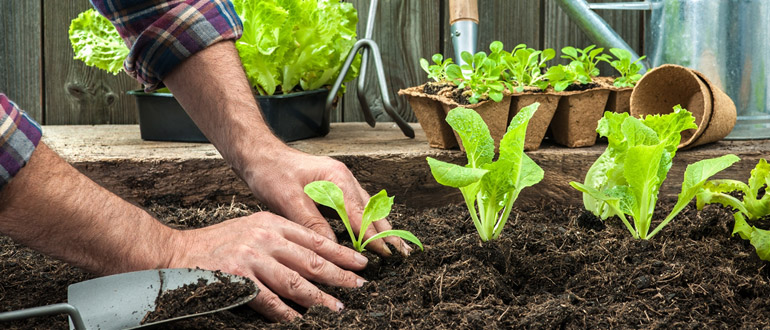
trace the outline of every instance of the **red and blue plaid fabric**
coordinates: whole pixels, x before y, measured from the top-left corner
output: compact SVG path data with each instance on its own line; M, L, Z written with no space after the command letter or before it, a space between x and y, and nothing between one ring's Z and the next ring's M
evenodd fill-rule
M2 150L0 150L0 189L6 185L19 171L29 160L33 152L41 139L42 133L40 126L24 112L17 107L15 103L8 99L4 94L0 93L0 107L3 111L0 114L0 146L2 146Z
M171 0L167 1L155 0L90 0L98 12L110 20L131 49L124 63L125 71L145 85L145 90L150 91L157 89L162 85L162 79L179 64L193 54L221 40L238 39L242 33L242 24L230 1L216 0Z

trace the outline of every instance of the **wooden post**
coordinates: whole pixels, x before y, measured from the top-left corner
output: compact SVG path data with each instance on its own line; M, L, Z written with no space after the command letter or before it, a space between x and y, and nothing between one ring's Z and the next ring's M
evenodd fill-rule
M464 20L468 20L472 21L477 24L479 23L478 4L477 0L449 0L450 25L458 21Z

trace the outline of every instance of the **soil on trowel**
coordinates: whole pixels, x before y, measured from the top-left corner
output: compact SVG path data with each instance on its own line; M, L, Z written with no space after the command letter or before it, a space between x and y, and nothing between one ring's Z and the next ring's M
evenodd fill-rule
M147 324L193 314L209 312L228 307L253 294L257 288L252 281L241 282L237 281L231 281L230 277L218 271L214 275L219 281L211 283L206 279L200 277L196 283L186 284L179 288L171 290L159 291L155 301L155 310L148 312L143 318L140 324Z
M448 205L438 208L419 210L396 204L389 220L394 228L411 230L424 243L425 251L416 250L407 258L396 256L381 258L369 254L370 265L360 274L370 281L361 288L339 288L317 285L344 303L346 308L338 313L319 306L306 309L290 304L305 315L289 324L270 323L246 306L164 324L164 329L562 329L767 329L770 325L770 269L767 262L760 260L750 242L731 236L734 219L731 212L711 204L698 213L693 203L650 241L635 240L617 217L602 221L579 207L544 202L541 207L525 210L515 209L499 240L482 243L464 205ZM87 279L89 275L67 265L42 256L14 243L9 238L0 238L0 309L11 310L66 301L66 285ZM200 227L258 210L238 204L185 208L169 205L151 205L150 209L165 222L181 228ZM66 317L58 316L1 324L2 329L67 329ZM330 220L341 243L350 246L344 227L339 221ZM664 219L673 204L660 202L653 219Z

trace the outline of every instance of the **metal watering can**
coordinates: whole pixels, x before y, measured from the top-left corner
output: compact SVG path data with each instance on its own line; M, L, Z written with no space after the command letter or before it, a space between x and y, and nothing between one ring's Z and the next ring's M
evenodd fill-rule
M588 3L584 0L556 0L561 7L582 30L597 44L603 47L623 48L638 56L593 9L630 10L649 10L645 39L646 65L653 67L668 63L681 65L700 71L734 100L737 110L737 123L726 139L770 139L770 33L770 0L647 0L639 2Z

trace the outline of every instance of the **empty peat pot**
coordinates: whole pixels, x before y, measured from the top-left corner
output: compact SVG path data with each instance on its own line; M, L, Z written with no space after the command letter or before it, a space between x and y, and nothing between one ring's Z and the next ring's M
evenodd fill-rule
M672 112L674 106L679 105L691 112L695 118L695 122L698 128L683 131L679 148L688 148L720 140L729 134L735 124L736 110L734 103L724 92L715 87L700 72L678 65L666 64L652 70L644 75L632 92L630 103L630 115L637 117L653 114L666 114Z

